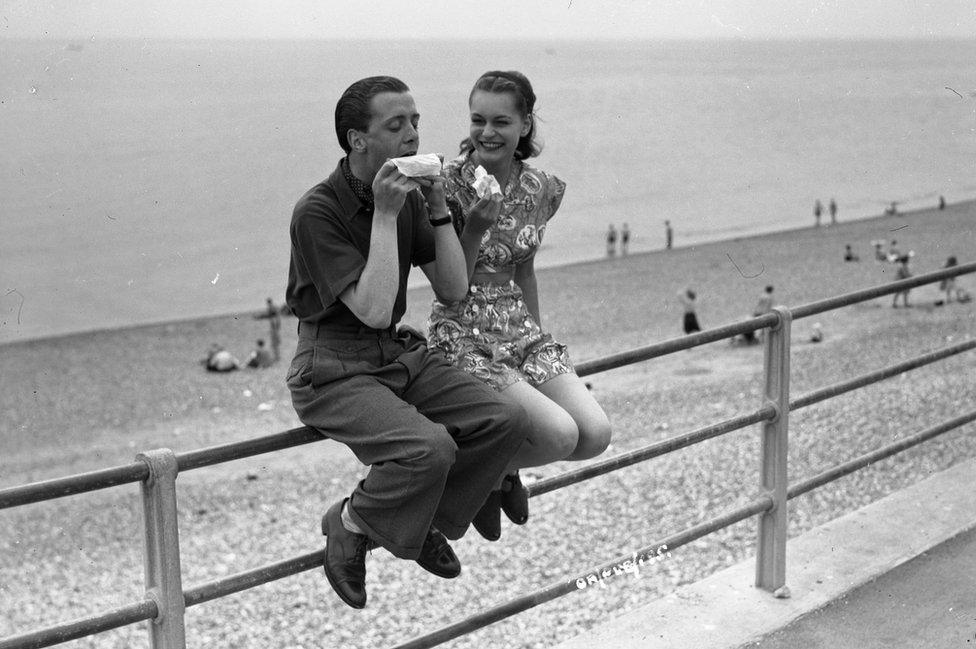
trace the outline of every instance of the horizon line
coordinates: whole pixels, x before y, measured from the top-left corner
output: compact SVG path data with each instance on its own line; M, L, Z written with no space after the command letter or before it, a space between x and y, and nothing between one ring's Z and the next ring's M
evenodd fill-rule
M670 35L588 36L581 35L521 37L515 36L481 36L474 39L479 41L550 42L586 41L597 42L783 42L816 42L861 41L874 42L897 41L972 41L970 37L962 35L887 35L864 34L839 36L823 35L799 35L795 36L765 35L743 36L739 35L687 36ZM66 41L76 44L83 42L101 40L213 41L361 41L393 42L412 41L469 42L473 37L452 35L442 36L395 36L363 35L293 35L271 36L245 35L142 35L134 34L82 35L56 34L20 35L0 34L0 41L27 40Z

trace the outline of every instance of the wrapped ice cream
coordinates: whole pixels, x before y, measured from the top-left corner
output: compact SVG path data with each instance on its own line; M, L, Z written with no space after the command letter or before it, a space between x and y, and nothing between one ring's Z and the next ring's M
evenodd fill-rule
M439 175L442 169L442 163L440 157L435 154L420 154L417 155L401 157L392 159L392 161L397 167L401 174L410 177L434 176Z
M489 174L483 167L479 165L474 169L475 181L471 184L479 198L485 198L491 195L502 195L502 191L498 182L493 175Z

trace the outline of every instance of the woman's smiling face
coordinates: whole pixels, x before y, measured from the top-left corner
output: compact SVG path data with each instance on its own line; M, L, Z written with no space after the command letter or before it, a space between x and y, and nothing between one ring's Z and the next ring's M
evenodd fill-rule
M509 164L513 158L520 138L528 133L531 125L530 118L525 116L518 110L515 98L511 93L476 90L472 95L469 103L470 111L470 139L474 147L473 151L477 162L488 168Z

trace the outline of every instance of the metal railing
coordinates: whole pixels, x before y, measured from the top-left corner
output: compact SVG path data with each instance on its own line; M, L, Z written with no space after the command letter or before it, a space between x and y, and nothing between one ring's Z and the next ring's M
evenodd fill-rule
M790 412L976 348L976 339L969 339L790 399L790 334L792 321L960 275L976 272L974 262L792 308L778 307L762 316L581 363L576 370L582 377L766 328L764 359L764 400L756 410L528 485L531 498L756 424L761 424L762 454L759 495L749 503L664 538L633 553L489 609L400 645L396 649L432 647L587 586L587 575L609 575L629 561L658 556L663 548L672 550L753 516L759 516L756 564L756 586L785 597L787 501L869 465L976 420L976 409L846 462L793 485L788 484L787 457ZM189 607L321 566L322 549L187 588L182 586L175 481L181 472L323 440L316 431L303 427L263 437L176 454L167 448L140 453L132 464L0 490L0 510L130 483L140 482L144 512L146 596L143 600L96 615L1 639L0 649L24 649L50 646L147 620L152 648L161 649L185 648L184 611Z

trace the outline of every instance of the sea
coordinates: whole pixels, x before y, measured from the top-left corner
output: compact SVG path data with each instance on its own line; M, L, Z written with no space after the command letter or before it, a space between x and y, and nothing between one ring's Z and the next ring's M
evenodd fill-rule
M813 202L836 200L839 221L877 216L894 201L902 211L976 197L976 40L640 41L563 41L109 40L0 40L0 343L92 330L261 310L267 297L283 301L289 258L288 225L296 198L331 172L341 156L333 126L334 101L353 80L377 74L393 74L409 84L421 114L421 151L453 156L467 131L467 96L476 77L490 69L520 69L534 82L543 152L533 163L567 182L566 198L548 230L536 267L555 266L605 257L605 231L628 224L631 253L659 250L664 246L664 221L672 222L675 247L814 225Z

